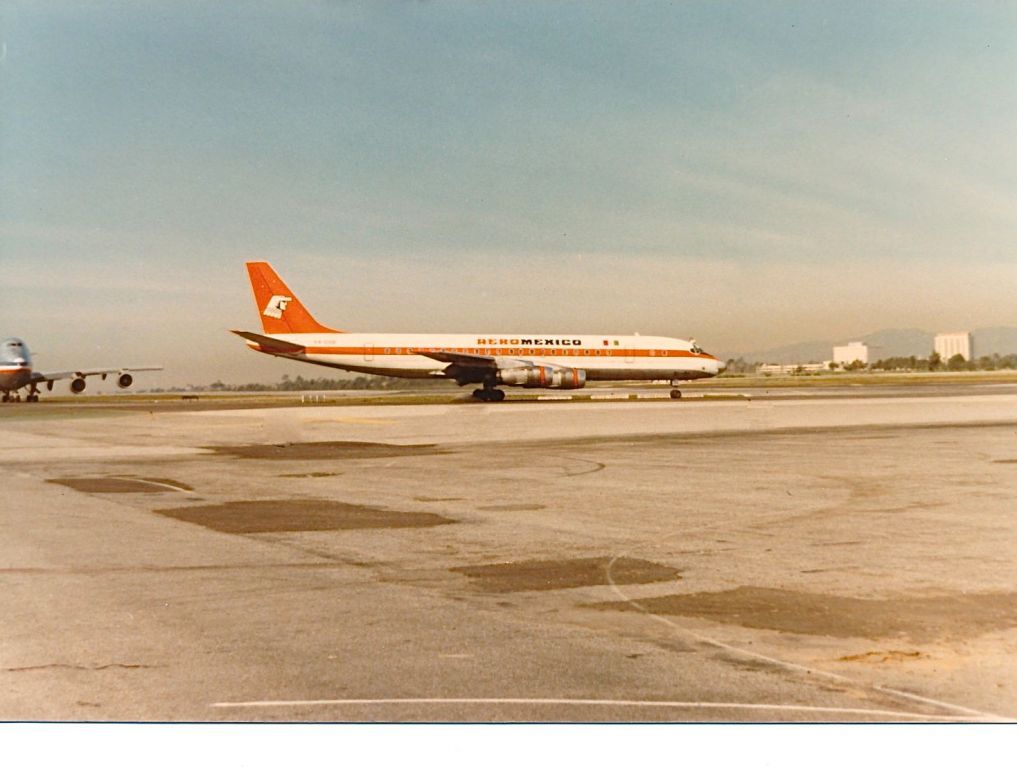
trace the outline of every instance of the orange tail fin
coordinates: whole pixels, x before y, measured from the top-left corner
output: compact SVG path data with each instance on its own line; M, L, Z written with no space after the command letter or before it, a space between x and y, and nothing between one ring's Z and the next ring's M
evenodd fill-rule
M336 333L341 332L319 324L267 262L247 262L246 267L265 334L323 333Z

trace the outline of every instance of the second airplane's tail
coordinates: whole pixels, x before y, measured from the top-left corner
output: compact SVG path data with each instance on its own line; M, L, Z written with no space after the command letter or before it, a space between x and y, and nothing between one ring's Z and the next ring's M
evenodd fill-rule
M284 282L267 262L248 262L246 265L263 329L266 334L327 333L336 333L341 332L318 323Z

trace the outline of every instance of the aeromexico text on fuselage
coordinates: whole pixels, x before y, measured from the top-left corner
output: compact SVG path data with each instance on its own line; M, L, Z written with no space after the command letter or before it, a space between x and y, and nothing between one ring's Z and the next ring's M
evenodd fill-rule
M479 338L476 342L478 346L485 346L489 345L500 346L582 346L584 342L580 339L530 338L506 339L483 338Z

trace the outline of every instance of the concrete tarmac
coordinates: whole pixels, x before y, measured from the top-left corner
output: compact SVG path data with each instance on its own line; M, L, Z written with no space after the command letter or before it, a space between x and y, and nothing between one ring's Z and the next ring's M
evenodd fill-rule
M96 408L6 410L0 423L0 526L0 720L256 721L976 721L1017 719L1017 393L963 386L946 392L792 398L761 401L649 401L203 410Z

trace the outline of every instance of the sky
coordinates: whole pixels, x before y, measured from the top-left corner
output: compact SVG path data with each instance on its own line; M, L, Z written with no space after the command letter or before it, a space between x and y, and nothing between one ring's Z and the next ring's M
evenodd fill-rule
M1002 2L439 2L0 1L0 333L26 339L40 369L154 363L167 366L145 382L169 385L278 380L282 374L330 375L330 371L254 354L228 328L260 329L243 264L268 259L322 323L355 331L638 333L690 337L721 356L815 339L844 341L888 327L940 331L1017 324L1017 0Z

